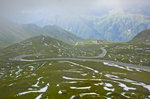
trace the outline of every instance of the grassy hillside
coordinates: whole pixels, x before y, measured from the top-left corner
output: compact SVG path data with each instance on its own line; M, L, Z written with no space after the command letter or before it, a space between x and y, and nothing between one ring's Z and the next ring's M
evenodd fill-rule
M121 62L140 65L150 66L150 45L146 44L130 43L110 43L109 45L108 43L106 50L107 48L107 54L104 58L108 60L118 61Z
M65 99L81 99L106 99L111 98L118 99L127 99L129 98L134 99L138 99L149 98L150 86L149 75L150 73L137 69L111 63L103 62L88 61L54 60L30 61L23 62L21 61L14 61L4 60L6 59L20 55L30 54L34 54L38 53L42 55L38 55L31 57L24 57L30 59L41 59L53 57L57 58L58 57L75 57L79 55L81 56L91 55L95 56L95 54L99 51L102 44L90 44L80 45L74 46L66 44L61 41L54 39L50 37L41 35L42 36L37 36L23 41L19 43L12 45L4 49L0 53L0 82L1 80L0 87L0 98L3 99L15 98L22 99L32 98ZM147 59L150 59L148 52L144 53L144 51L136 51L134 47L138 48L140 47L144 48L144 46L136 45L130 45L126 43L106 43L107 45L106 49L108 51L106 56L104 59L117 61L121 61L120 59L126 58L122 62L129 62L127 61L132 56L131 62L133 64L139 61L136 57L140 55L140 59L145 63L150 61L150 60L145 61L145 55L147 55Z
M87 56L92 56L97 55L102 51L98 49L100 48L100 46L94 47L91 48L90 46L88 47L85 46L79 47L71 45L68 44L61 41L48 36L40 35L42 36L38 36L32 37L30 38L20 42L7 47L1 50L0 55L2 60L3 59L7 59L11 57L20 56L18 55L35 54L43 54L39 57L31 57L34 58L38 58L55 57L70 57ZM93 46L95 46L94 44Z
M9 57L7 56L8 54L10 58L12 56L16 56L26 54L40 54L49 55L51 57L57 56L61 56L63 54L64 54L63 56L68 55L66 54L71 54L68 52L72 50L69 49L71 49L71 45L66 44L61 41L59 41L53 38L46 36L40 35L42 36L39 36L33 37L18 43L10 46L2 50L1 54L3 55L1 56L5 56Z
M76 45L81 45L94 44L104 44L102 43L107 42L101 39L87 39L80 42L77 42Z
M141 43L150 44L150 29L146 29L148 30L145 30L141 32L133 38L130 42L133 43Z

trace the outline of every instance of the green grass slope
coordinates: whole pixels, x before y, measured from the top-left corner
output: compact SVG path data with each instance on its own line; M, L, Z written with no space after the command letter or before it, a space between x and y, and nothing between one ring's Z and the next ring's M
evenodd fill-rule
M32 58L40 58L57 57L69 57L86 56L93 56L97 55L102 51L98 49L100 48L100 46L94 47L88 47L88 48L85 46L79 47L65 43L61 41L54 38L47 36L41 35L39 36L32 37L30 38L25 40L2 49L0 53L1 59L7 59L13 57L20 56L18 55L35 54L43 54L39 57L29 57Z
M67 56L71 54L71 50L72 46L64 43L63 42L56 39L52 38L48 36L46 36L40 35L42 36L38 36L32 37L23 41L12 45L8 47L3 49L1 53L3 55L1 56L8 57L12 57L20 55L29 54L40 54L49 55L50 57L63 56L61 55L65 56L65 55Z
M103 58L109 60L118 61L120 62L133 64L146 66L150 66L150 46L149 44L137 43L112 43L108 44L106 49L107 51L107 55Z
M148 30L145 30L141 32L133 38L130 42L135 43L141 43L150 44L150 29L146 29Z
M107 42L101 39L87 39L80 42L78 42L74 45L84 45L95 44L93 45L97 44L95 45L102 44L105 42Z

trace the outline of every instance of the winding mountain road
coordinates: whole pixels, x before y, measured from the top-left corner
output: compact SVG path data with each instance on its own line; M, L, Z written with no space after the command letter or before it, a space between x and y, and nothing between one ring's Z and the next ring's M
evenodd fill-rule
M107 60L93 59L88 59L91 58L103 58L106 54L107 52L105 48L101 48L102 52L102 53L97 56L91 57L87 57L73 58L50 58L40 59L36 59L32 60L24 59L22 58L29 56L37 56L42 54L37 54L23 55L11 58L8 59L11 61L22 61L26 62L24 61L29 62L41 61L48 60L67 60L82 61L87 61L100 62L104 62L102 63L106 62L111 64L115 64L123 66L130 68L138 69L141 70L145 71L150 72L150 67L148 66L144 66L131 64L119 62ZM87 59L82 59L82 58L86 58Z
M106 49L103 47L99 49L103 50L102 51L102 53L101 53L97 56L90 57L82 56L78 56L81 58L103 58L107 53Z

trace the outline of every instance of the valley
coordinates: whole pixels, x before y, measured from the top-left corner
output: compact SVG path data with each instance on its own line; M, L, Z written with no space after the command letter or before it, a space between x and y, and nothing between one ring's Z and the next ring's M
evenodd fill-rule
M150 99L150 20L150 0L0 0L0 99Z
M149 63L150 61L148 48L150 48L149 45L145 44L129 43L131 42L123 43L101 42L97 44L85 44L69 45L63 42L53 38L46 36L41 35L41 36L32 37L19 43L15 44L3 49L0 54L1 58L0 63L1 63L0 70L0 78L1 82L0 85L0 98L4 99L2 98L28 99L26 98L35 99L72 99L119 99L117 98L126 99L130 98L133 99L150 98L150 81L148 76L146 76L150 74L150 68ZM139 59L145 59L148 61L139 61ZM139 50L142 46L145 50ZM122 60L123 57L126 60ZM122 56L122 58L119 57Z

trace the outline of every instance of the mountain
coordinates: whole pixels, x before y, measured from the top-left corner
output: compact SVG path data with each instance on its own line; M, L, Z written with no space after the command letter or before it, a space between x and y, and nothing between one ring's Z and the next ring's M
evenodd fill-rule
M77 42L82 41L82 39L76 36L70 32L67 31L63 29L62 28L55 25L51 25L43 27L43 29L44 33L52 37L65 42L65 43L72 44L76 43Z
M33 36L42 35L40 34L51 36L55 38L63 41L69 44L72 44L82 40L82 39L61 28L56 26L46 26L43 28L38 26L34 24L22 24L24 25L17 24L13 22L9 21L5 19L1 19L0 22L0 45L1 47L5 47L20 41L24 40Z
M17 42L29 37L26 33L26 32L22 27L21 25L14 23L3 18L0 18L0 46L3 47L4 47Z
M21 55L36 54L35 57L30 57L33 58L45 58L56 57L70 57L87 56L91 56L98 55L101 51L99 49L101 45L96 45L98 46L93 45L89 46L84 45L80 46L81 45L77 46L71 45L64 42L56 39L49 36L41 35L37 36L35 36L22 41L18 43L13 44L5 48L1 49L0 54L1 59L3 59L5 60L9 58L19 56ZM37 56L40 54L40 57Z
M53 17L48 17L35 22L34 23L42 26L51 24L52 25L54 24L59 26L69 31L82 38L86 38L84 39L90 38L94 38L103 39L109 41L128 41L130 40L141 31L146 29L150 28L150 17L140 14L133 14L121 12L117 12L113 11L111 13L101 16L92 15L76 16L71 16L59 17L60 16Z
M9 57L21 55L28 54L42 54L46 56L48 55L49 57L64 56L71 56L73 51L75 52L75 49L72 48L74 47L70 45L58 40L48 36L39 35L41 36L30 37L32 38L30 38L20 42L7 47L2 50L0 54L2 55L0 56ZM76 52L78 52L77 50Z
M131 64L138 62L142 61L149 64L150 61L149 54L144 52L141 56L141 51L133 51L133 49L127 49L130 47L120 43L120 45L113 46L109 44L107 48L107 60L100 60L99 58L95 59L85 59L80 57L76 60L68 60L62 58L67 57L68 58L79 54L79 52L83 52L80 54L86 56L86 53L93 52L99 52L93 56L95 57L101 53L100 46L96 45L88 47L83 47L82 46L83 50L79 51L78 49L72 47L72 45L65 44L64 42L54 39L50 37L41 35L39 36L33 37L16 44L10 46L0 51L0 82L1 80L0 87L0 99L10 99L14 98L23 99L21 98L28 99L34 97L39 99L40 98L59 99L78 99L82 98L89 99L103 99L103 97L113 97L116 99L125 99L129 98L133 99L137 99L136 97L140 97L139 99L142 99L141 95L148 97L149 95L149 87L147 87L150 83L148 75L149 75L149 72L144 72L150 70L149 67L126 64L127 63L119 63L120 59L124 62L128 59L133 63ZM28 61L17 61L20 60L24 60L28 58ZM92 49L88 51L88 52L84 50L86 49ZM111 90L112 94L107 95ZM137 56L140 57L140 61L137 58ZM61 60L54 60L60 58L61 56ZM128 88L133 89L131 90L126 90ZM121 94L125 92L125 96ZM53 57L52 61L49 59ZM94 50L95 47L98 50ZM27 55L31 53L33 55ZM142 55L147 56L146 58ZM132 94L134 91L135 95ZM38 59L34 61L34 59ZM130 85L130 87L126 86ZM130 95L128 91L130 91ZM77 52L78 54L74 53ZM10 59L12 60L5 60Z
M149 19L150 17L142 16L144 15L128 14L119 14L119 12L117 16L117 14L111 14L107 16L101 17L93 18L94 22L95 23L94 26L97 30L98 32L99 30L99 33L103 34L103 35L102 39L103 38L109 41L126 41L130 40L137 34L141 31L146 29L150 27L150 19Z
M141 43L150 44L150 29L146 29L148 30L145 30L141 32L133 38L130 42L139 43Z
M30 36L35 36L34 34L38 35L42 34L45 35L50 36L57 39L69 44L73 44L77 42L82 41L82 39L73 34L72 33L65 30L60 27L59 27L55 25L49 25L42 27L40 27L34 24L25 24L23 25L22 25L24 30L28 32L26 33L32 35Z
M68 31L69 31L78 36L85 39L88 38L96 38L94 37L99 38L100 36L101 35L97 33L99 32L95 29L94 29L92 24L87 20L85 20L85 17L81 16L75 16L68 15L64 16L57 16L51 17L51 16L38 21L35 21L34 24L36 24L40 26L51 25L56 25L61 27Z
M26 35L30 35L30 37L39 35L43 34L44 36L44 30L43 32L42 27L40 27L34 24L21 24L21 26L26 33Z

